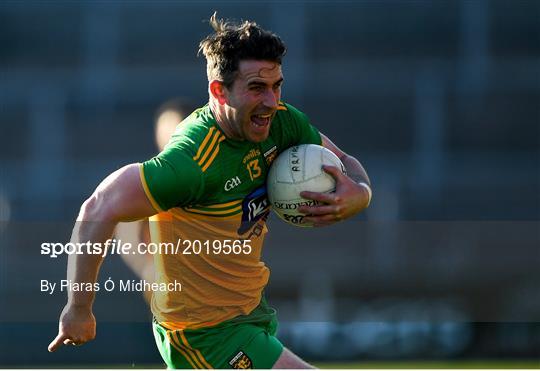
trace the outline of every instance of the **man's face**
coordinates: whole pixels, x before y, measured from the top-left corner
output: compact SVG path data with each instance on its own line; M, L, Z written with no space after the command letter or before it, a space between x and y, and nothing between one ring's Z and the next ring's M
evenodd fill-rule
M250 60L244 60L239 63L238 75L230 89L226 89L227 98L226 115L235 133L239 138L254 142L262 142L268 138L271 122L277 110L281 94L281 85L283 81L281 66L277 63L268 61Z

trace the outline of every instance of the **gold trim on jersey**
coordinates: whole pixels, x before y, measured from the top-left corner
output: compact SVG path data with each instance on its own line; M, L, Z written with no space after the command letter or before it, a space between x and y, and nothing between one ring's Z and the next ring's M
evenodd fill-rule
M170 331L184 330L185 329L189 327L189 329L196 329L215 326L231 318L226 318L222 320L221 320L205 322L196 326L192 325L194 324L190 322L167 322L169 321L162 322L158 322L160 326L161 326Z
M209 131L201 144L196 155L196 156L193 157L193 160L196 161L198 160L206 144L210 139L215 129L215 127L211 127Z
M238 206L237 208L230 210L224 210L211 212L207 211L200 211L202 210L184 208L185 211L190 213L202 215L207 216L224 217L233 216L238 214L242 211L242 207Z
M196 205L188 207L183 207L182 209L187 212L201 215L210 216L222 217L231 216L238 214L242 211L242 199L233 201L219 204L207 205Z
M202 171L205 172L210 165L211 165L218 153L220 148L220 143L226 139L225 136L221 136L219 140L217 145L214 150L214 151L211 156L207 163L202 167Z
M207 214L203 212L195 211L189 211L182 208L173 208L168 211L178 220L183 220L187 218L192 218L199 221L208 222L215 222L217 217L218 219L223 221L231 219L237 219L241 215L241 211L235 211L230 214Z
M217 155L219 151L219 144L227 138L219 131L217 130L215 126L212 126L199 147L196 154L193 158L194 162L195 160L201 168L204 173L212 163Z
M201 167L203 163L205 163L206 160L209 155L213 149L214 149L218 139L221 135L219 132L216 132L213 136L211 141L204 153L198 162L198 163Z
M281 110L286 111L288 110L284 103L281 101L278 102L278 106L277 110Z
M224 203L219 204L205 205L204 208L216 209L220 209L231 208L240 205L243 201L243 199L238 199L240 200L236 200Z
M139 174L142 186L145 193L148 199L156 211L161 212L165 211L162 209L154 198L150 191L144 175L144 169L143 164L139 164Z

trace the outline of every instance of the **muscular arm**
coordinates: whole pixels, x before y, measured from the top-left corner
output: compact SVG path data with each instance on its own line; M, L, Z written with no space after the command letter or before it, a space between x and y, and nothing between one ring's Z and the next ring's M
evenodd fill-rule
M324 170L335 178L336 182L336 191L332 193L301 192L302 197L318 201L323 204L318 206L301 206L298 211L310 215L305 217L305 220L314 223L315 226L325 226L351 217L368 207L371 199L371 187L369 178L364 168L358 160L342 151L329 139L325 135L321 134L323 146L330 150L340 158L346 169L347 175L342 174L339 168L325 165Z
M135 220L150 216L156 213L145 193L139 175L139 164L130 164L116 171L107 177L96 189L89 199L83 203L72 233L71 242L77 243L82 242L103 243L112 236L115 227L118 222ZM81 344L95 338L95 320L92 313L92 306L95 295L93 291L68 291L68 301L60 317L58 336L49 344L49 351L54 351L63 344ZM73 282L96 282L102 259L100 255L84 254L80 255L74 254L69 256L68 260L67 279Z
M332 151L341 160L345 167L347 171L347 175L353 180L358 183L365 183L371 186L369 178L365 170L361 164L357 159L353 157L348 155L337 147L329 138L322 134L321 133L322 141L322 145L326 148Z

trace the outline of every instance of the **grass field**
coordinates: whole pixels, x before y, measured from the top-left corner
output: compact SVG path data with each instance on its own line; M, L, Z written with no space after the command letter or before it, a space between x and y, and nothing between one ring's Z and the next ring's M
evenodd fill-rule
M336 363L330 362L312 362L315 367L323 369L540 369L540 360L465 360L453 361L449 360L433 361L412 361L409 360L405 361L380 361L358 362L340 362ZM118 369L166 369L165 364L108 364L106 365L59 365L40 367L50 369ZM33 368L20 366L14 368ZM13 366L8 367L13 369Z
M416 369L540 369L540 360L479 360L451 361L446 360L442 361L378 361L368 362L346 363L314 363L315 367L326 369Z

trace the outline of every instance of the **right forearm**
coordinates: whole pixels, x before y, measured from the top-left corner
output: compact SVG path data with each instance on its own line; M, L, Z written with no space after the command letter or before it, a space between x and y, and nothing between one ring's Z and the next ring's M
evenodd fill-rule
M78 244L100 244L107 247L106 241L111 238L117 222L135 220L155 214L155 209L145 193L143 185L141 181L139 164L130 164L114 172L101 182L92 195L82 206L71 236L71 242ZM68 290L68 302L60 316L58 334L50 344L48 349L52 352L65 344L81 345L95 338L96 331L96 321L91 309L95 295L94 289L98 276L99 269L105 254L92 255L87 251L82 251L87 254L73 254L69 256L67 275L72 290Z
M155 210L145 194L140 178L139 164L130 164L116 171L103 180L89 199L83 203L70 239L72 243L101 243L103 247L106 241L112 237L116 225L120 222L135 220L147 217L155 214ZM67 278L74 283L96 283L100 266L103 258L99 255L84 254L80 255L73 255L69 256ZM87 291L83 290L76 291L72 290L68 295L68 304L91 306L95 296L92 290Z
M73 254L68 257L67 278L71 283L84 284L88 283L92 284L96 282L100 266L103 260L102 254L91 254L86 253L82 254ZM82 221L78 220L74 227L71 238L71 243L85 243L89 241L92 243L103 243L112 236L114 229L114 223L106 222ZM91 306L93 302L95 294L93 290L86 290L68 290L68 303L72 305L81 306Z

